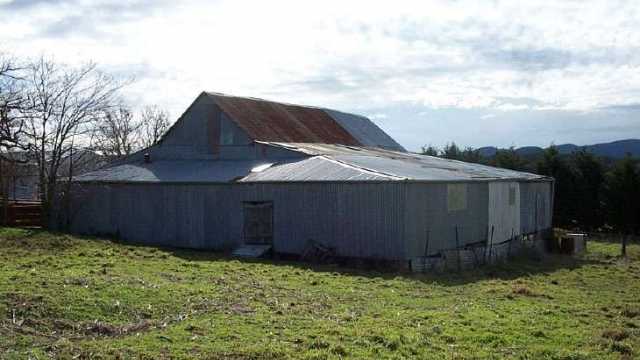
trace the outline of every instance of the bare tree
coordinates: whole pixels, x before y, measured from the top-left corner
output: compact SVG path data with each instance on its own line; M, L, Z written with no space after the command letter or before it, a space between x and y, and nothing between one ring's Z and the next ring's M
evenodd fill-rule
M96 117L113 108L118 90L124 85L121 81L99 71L93 62L76 68L59 64L42 57L28 67L26 79L28 99L28 109L26 113L26 126L25 133L29 148L37 163L41 196L45 216L49 216L55 205L58 177L61 165L65 159L72 154L74 147L82 145L90 129L90 124Z
M23 76L23 67L19 65L16 60L8 56L0 53L0 157L3 152L12 150L16 148L24 148L23 137L24 119L20 111L25 108L26 101Z
M165 110L156 105L144 107L141 113L140 129L139 134L140 132L139 139L141 148L147 148L156 144L157 144L162 137L170 127L169 117L169 113Z
M139 141L141 126L141 122L135 120L131 111L123 106L107 111L96 121L93 147L104 155L110 158L120 158L128 155L137 150Z
M5 224L8 211L8 201L10 193L10 187L15 186L16 166L24 159L12 155L11 151L24 148L23 137L24 119L21 115L21 111L24 107L25 101L22 74L23 69L14 58L0 52L0 224Z
M155 105L145 107L142 110L139 117L135 117L132 111L122 105L117 108L109 110L96 119L94 128L93 139L93 148L99 151L110 158L120 158L129 155L135 151L155 145L161 138L169 127L169 117L168 112Z

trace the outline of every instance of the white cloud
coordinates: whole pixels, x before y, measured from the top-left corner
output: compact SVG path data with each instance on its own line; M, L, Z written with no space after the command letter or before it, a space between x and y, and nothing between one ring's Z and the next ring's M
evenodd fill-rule
M373 120L380 120L388 118L388 117L386 114L382 113L376 113L368 115L369 118Z
M32 0L8 3L4 0L0 8L4 31L0 32L0 47L22 56L52 55L63 62L76 63L92 59L108 70L137 75L138 81L128 89L129 96L139 102L156 103L169 107L173 115L179 115L201 90L210 90L360 111L408 105L431 109L458 109L509 112L514 116L521 111L591 111L609 106L640 103L640 9L633 1L558 1L515 2L502 0L479 4L474 1L346 1L329 0L321 2L281 1L130 1L117 5L109 1L67 0L59 2Z

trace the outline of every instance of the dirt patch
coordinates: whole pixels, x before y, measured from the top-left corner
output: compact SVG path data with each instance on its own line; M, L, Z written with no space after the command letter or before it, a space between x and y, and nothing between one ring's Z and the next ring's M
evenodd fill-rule
M511 294L507 295L507 297L512 299L514 295L529 297L538 297L542 298L553 299L553 297L552 296L536 292L527 286L525 285L514 285L512 288Z
M631 355L633 354L633 350L631 346L627 344L618 342L613 342L610 346L611 351L619 353L623 355L622 359L631 359Z
M248 306L243 304L235 304L230 306L230 311L231 313L240 314L249 314L254 312L254 310Z
M122 325L113 325L108 323L96 321L92 322L75 322L64 319L49 306L45 297L38 295L29 295L18 293L5 293L5 302L8 313L6 325L18 332L41 336L49 338L57 338L63 336L70 338L81 338L92 335L107 336L118 336L147 330L157 325L148 320Z
M10 292L4 295L6 307L9 313L8 317L12 323L15 323L29 319L36 321L32 319L41 319L55 317L55 312L48 304L45 298L40 295L32 295Z
M90 283L90 280L86 278L82 277L73 277L69 278L65 278L64 280L64 285L69 285L85 287L89 287Z
M98 321L88 324L84 327L86 336L87 335L118 336L123 335L145 331L155 326L153 322L146 320L137 323L127 324L118 326L103 322L98 322Z
M640 308L626 308L621 311L621 315L628 318L634 318L640 316Z
M512 289L512 293L518 295L535 297L533 296L539 296L535 292L526 286L522 285L517 285L519 286L514 286Z
M608 329L604 331L603 330L602 336L603 338L610 339L616 341L621 341L629 337L629 333L625 330L621 329Z

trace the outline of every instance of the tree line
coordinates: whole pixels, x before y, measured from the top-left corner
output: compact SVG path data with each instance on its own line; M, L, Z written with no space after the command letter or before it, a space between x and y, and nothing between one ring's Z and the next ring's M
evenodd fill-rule
M81 160L79 154L91 152L109 160L127 155L158 142L170 125L168 112L157 105L149 105L137 111L124 99L123 90L132 83L131 79L120 78L101 70L95 63L91 62L76 66L67 65L42 56L35 59L20 59L0 51L0 176L0 197L6 206L7 198L6 193L8 172L21 163L35 164L38 180L38 189L45 216L56 206L57 194L64 190L59 187L68 185L74 173L74 164Z
M508 149L498 149L494 156L485 157L476 149L469 147L462 148L454 143L450 143L441 148L426 146L421 149L423 154L539 174L553 177L555 181L554 206L554 226L585 231L609 231L624 234L640 234L640 161L629 154L623 159L614 159L597 156L583 149L569 154L560 154L553 144L547 148L540 154L522 156L512 147Z

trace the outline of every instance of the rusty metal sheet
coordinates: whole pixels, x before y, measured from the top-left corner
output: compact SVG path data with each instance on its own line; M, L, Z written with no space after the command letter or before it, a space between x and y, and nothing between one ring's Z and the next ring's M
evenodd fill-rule
M225 113L235 121L254 140L282 142L324 143L357 146L362 145L337 122L322 109L295 105L283 104L264 100L235 97L219 94L207 93L221 109Z

